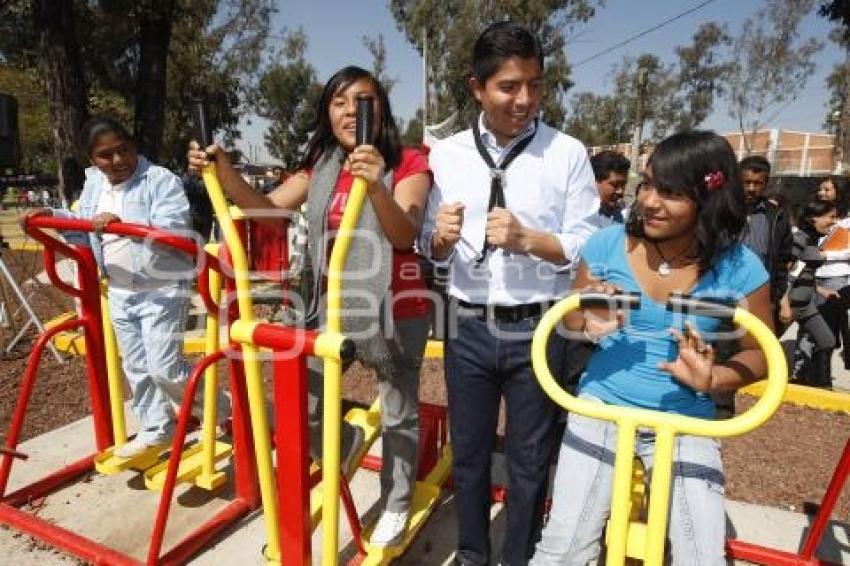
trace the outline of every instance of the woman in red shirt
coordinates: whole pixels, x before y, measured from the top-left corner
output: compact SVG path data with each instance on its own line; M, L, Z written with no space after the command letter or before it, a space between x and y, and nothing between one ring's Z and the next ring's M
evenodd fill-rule
M313 276L302 279L313 282L301 302L305 323L310 327L323 323L324 277L327 261L355 176L367 181L367 197L346 264L343 291L343 331L357 342L358 360L377 372L381 407L383 459L381 478L383 513L370 539L372 545L392 545L401 541L406 528L417 466L419 373L428 332L429 305L425 285L413 248L431 185L431 176L425 156L415 150L402 148L386 91L370 72L350 65L335 73L325 85L317 110L317 123L298 171L267 196L253 190L240 176L219 146L213 145L203 150L193 141L188 154L190 166L201 169L211 154L216 158L218 177L225 192L248 215L265 222L281 222L269 210L295 211L307 203L309 265ZM315 359L310 359L309 427L313 459L321 459L321 405L322 365ZM356 146L354 121L358 96L371 96L375 102L374 144ZM364 430L344 422L342 433L343 470L348 473L363 442Z

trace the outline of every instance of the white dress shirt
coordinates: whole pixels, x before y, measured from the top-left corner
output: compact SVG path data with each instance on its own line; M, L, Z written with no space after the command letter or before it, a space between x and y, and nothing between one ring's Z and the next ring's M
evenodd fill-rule
M528 135L534 135L534 139L508 167L503 178L506 207L524 227L551 234L560 242L567 264L559 265L526 253L497 249L489 251L481 265L475 265L485 241L485 230L491 178L489 169L477 150L471 128L436 143L428 156L434 179L420 240L420 248L426 256L431 256L431 242L435 218L440 205L456 202L465 204L461 238L445 261L433 261L450 269L449 295L474 304L515 305L546 301L562 297L569 288L569 270L578 259L580 248L598 227L592 217L599 211L600 202L594 178L585 147L578 141L540 122L535 133L532 125L504 147L499 147L494 136L484 127L483 115L478 118L483 143L498 165L512 147Z

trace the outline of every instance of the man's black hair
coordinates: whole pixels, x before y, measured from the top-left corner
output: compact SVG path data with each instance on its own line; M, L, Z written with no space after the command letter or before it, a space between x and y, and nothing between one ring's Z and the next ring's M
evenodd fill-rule
M620 173L626 175L628 174L631 164L630 160L620 153L612 150L605 150L590 157L590 162L597 182L606 180L611 172Z
M727 250L741 239L747 221L744 192L739 169L734 152L726 139L711 131L694 130L675 134L660 142L650 157L647 167L651 172L652 185L661 193L682 196L696 203L696 248L694 257L697 261L701 273L707 272ZM626 232L634 237L645 238L642 215L636 206L636 214L630 214L626 224ZM724 181L721 187L708 189L707 175L722 173Z
M494 74L505 60L514 57L522 59L537 59L542 71L544 58L542 47L539 41L530 31L516 23L507 21L492 24L483 31L476 41L473 48L472 67L472 76L482 85Z
M769 178L771 171L771 166L769 162L765 157L757 155L751 155L744 158L740 161L740 167L741 171L749 171L757 173L763 173Z

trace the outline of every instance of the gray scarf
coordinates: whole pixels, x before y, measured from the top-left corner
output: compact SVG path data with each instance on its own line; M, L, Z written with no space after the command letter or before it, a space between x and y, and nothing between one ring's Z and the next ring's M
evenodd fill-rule
M344 334L353 338L357 345L357 358L374 366L388 364L390 354L384 335L384 317L391 281L392 249L381 228L379 220L367 196L350 244L343 275L341 326ZM314 166L308 187L307 204L307 246L305 266L309 272L302 275L303 296L305 303L305 326L314 328L325 323L326 299L323 278L327 269L327 222L328 210L336 188L338 178L346 155L343 149L338 146L332 151L326 152ZM385 176L385 187L392 187L392 170Z

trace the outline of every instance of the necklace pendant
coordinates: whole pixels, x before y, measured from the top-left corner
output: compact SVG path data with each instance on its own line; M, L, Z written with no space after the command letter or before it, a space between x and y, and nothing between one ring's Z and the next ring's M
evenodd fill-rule
M661 261L658 266L657 272L660 276L665 277L669 276L671 272L670 264L666 261Z

